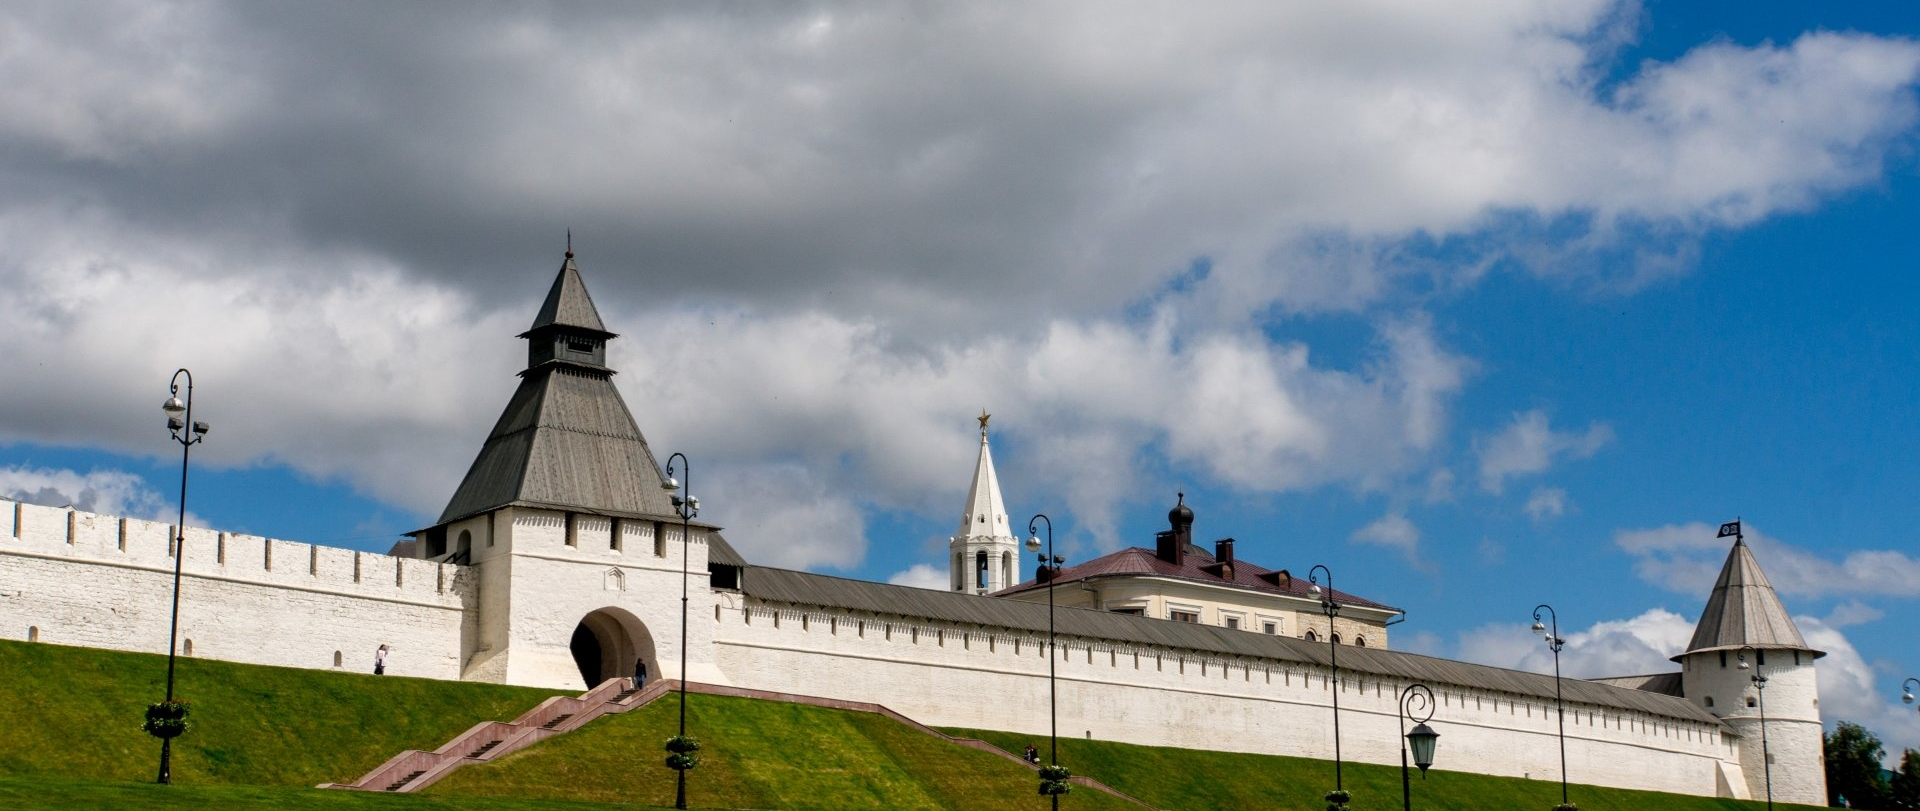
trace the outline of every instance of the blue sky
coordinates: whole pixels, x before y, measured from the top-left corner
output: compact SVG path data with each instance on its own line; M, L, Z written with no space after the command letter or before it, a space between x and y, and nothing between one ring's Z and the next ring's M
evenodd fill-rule
M179 464L157 407L173 367L192 366L211 436L196 456L189 509L202 524L376 551L435 517L512 389L524 330L557 267L566 228L615 342L617 381L656 451L695 459L707 516L756 561L924 583L965 495L979 408L995 412L994 452L1012 510L1049 513L1075 558L1148 542L1183 489L1203 538L1236 537L1240 556L1296 571L1327 563L1344 589L1408 609L1395 646L1537 670L1551 665L1525 627L1534 604L1551 602L1574 637L1565 663L1580 676L1657 668L1686 637L1727 548L1711 531L1737 515L1823 662L1823 708L1920 748L1920 716L1896 704L1899 679L1920 673L1910 622L1920 590L1917 285L1919 13L1900 4L1595 3L1354 5L1306 10L1224 4L1195 17L1170 6L929 9L901 18L829 3L713 19L698 11L413 11L431 25L403 38L374 6L274 9L222 5L9 9L22 46L0 62L17 80L0 100L0 271L9 295L0 494L147 515L173 511Z

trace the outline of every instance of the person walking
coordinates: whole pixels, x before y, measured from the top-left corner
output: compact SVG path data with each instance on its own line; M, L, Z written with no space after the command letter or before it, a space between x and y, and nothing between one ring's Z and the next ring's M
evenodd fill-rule
M1036 746L1030 743L1026 748L1024 752L1024 757L1027 762L1034 764L1039 764L1039 754Z
M386 644L381 644L376 651L374 671L374 675L384 675L386 667L386 662L389 649Z
M648 673L646 664L643 658L638 658L635 665L634 676L632 680L632 689L639 690L644 687Z

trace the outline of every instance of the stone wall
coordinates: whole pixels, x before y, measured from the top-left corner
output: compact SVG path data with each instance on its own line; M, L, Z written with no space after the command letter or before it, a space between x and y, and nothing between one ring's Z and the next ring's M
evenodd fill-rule
M371 671L375 648L389 645L389 674L454 679L460 676L462 627L469 588L460 567L189 527L181 567L179 654L266 665ZM174 562L172 525L0 500L0 637L165 654L169 635Z
M733 683L760 689L880 703L930 725L1016 731L1044 740L1049 728L1045 636L797 606L760 604L724 594L717 633L719 664ZM1277 660L1224 658L1214 654L1069 638L1061 640L1056 666L1059 735L1145 744L1333 759L1330 675L1325 669ZM1574 782L1712 796L1724 762L1738 762L1734 740L1717 725L1597 706L1569 705L1567 714L1568 772ZM1555 781L1560 777L1553 702L1462 685L1432 684L1441 701L1431 723L1443 735L1436 768ZM1344 669L1340 681L1341 754L1345 760L1394 765L1399 763L1398 693L1404 683Z

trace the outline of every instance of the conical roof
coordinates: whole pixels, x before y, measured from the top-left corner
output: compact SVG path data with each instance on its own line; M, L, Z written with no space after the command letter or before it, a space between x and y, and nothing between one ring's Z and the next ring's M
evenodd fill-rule
M508 506L526 506L624 517L676 518L661 469L611 378L612 370L590 363L541 361L535 358L439 520L442 524ZM522 336L538 343L550 333L565 336L588 334L604 338L615 337L604 329L570 251L530 331Z
M1685 655L1705 651L1736 649L1746 646L1762 649L1787 649L1811 651L1815 657L1825 656L1824 652L1813 650L1806 643L1744 540L1736 539L1699 620L1686 652L1672 659L1679 662Z
M983 411L980 418L981 434L979 454L961 525L956 534L956 541L971 538L1013 538L1004 501L988 443L987 422L990 416Z
M598 333L605 337L613 337L613 333L607 331L581 278L572 251L567 251L565 260L530 329L519 337L526 337L547 327L561 327Z

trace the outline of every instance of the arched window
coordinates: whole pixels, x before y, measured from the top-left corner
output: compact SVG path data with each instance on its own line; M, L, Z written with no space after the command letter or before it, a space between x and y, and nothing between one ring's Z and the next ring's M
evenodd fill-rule
M469 556L472 543L472 534L470 530L462 529L456 541L455 554L458 556Z
M1313 630L1309 630L1304 633L1303 640L1310 642L1317 642L1317 635Z
M964 561L963 556L959 553L955 553L952 562L952 587L954 591L961 591L964 587Z
M333 654L333 667L338 668L343 666L343 652L336 650Z
M184 641L182 655L190 657L194 655L194 644L192 639L189 638Z
M976 588L984 588L988 587L989 571L988 554L984 549L976 553Z
M1013 556L1011 552L1003 552L1001 558L1001 577L1000 582L1003 588L1017 582L1013 576Z
M35 642L39 641L40 632L37 626L30 626L28 630L27 641L31 642Z
M1331 642L1336 645L1341 643L1341 639L1340 635L1336 632L1334 632L1331 637Z
M1356 647L1367 647L1367 643L1365 637L1363 636L1356 636L1354 643Z
M1714 699L1710 696L1704 697L1704 706L1708 708L1714 707Z
M1756 706L1756 701L1753 697L1748 697L1745 702L1748 708L1752 708Z

